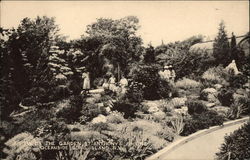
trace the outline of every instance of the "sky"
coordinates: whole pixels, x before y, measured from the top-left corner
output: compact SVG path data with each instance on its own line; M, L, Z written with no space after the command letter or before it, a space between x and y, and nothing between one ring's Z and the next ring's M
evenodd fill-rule
M183 40L195 35L201 35L206 36L206 39L214 39L218 31L218 26L222 19L225 23L227 32L230 37L232 31L237 36L243 35L249 31L249 2L247 1L91 1L10 1L1 1L0 20L1 27L8 28L17 27L22 19L26 17L33 18L44 15L56 18L56 24L58 24L62 35L68 36L68 40L80 38L81 35L85 34L86 26L95 22L97 18L106 18L119 19L129 15L137 16L139 19L140 28L137 33L142 37L145 46L150 43L154 46L159 45L163 42L166 43Z

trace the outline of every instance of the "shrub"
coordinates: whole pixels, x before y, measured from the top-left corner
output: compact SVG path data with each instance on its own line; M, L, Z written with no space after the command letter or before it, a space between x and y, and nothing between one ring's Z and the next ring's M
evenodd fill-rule
M207 108L203 102L199 100L189 100L191 101L187 101L188 113L192 115L193 114L200 114L206 111L207 109Z
M134 82L132 82L128 89L125 97L129 100L129 102L141 103L143 100L143 87L142 83Z
M175 91L177 90L175 90L173 85L170 83L164 80L160 79L158 83L159 86L158 87L157 93L160 98L168 98L172 96L172 95L169 94L173 94L174 91L174 96L177 96L178 92Z
M74 96L70 98L69 102L66 101L63 105L63 102L59 103L60 104L56 107L62 107L57 113L57 117L62 118L63 118L65 122L70 123L72 123L78 120L81 115L81 109L84 102L84 101L81 96Z
M235 88L242 88L242 87L246 82L247 84L248 79L246 75L240 74L236 75L231 75L229 78L229 83L230 87Z
M248 124L245 124L239 129L235 131L229 135L226 135L224 139L224 143L222 144L219 152L215 154L217 155L217 159L222 160L226 160L245 159L250 159L250 145L249 147L250 141L250 135L249 137L250 129L250 122L246 123Z
M203 73L202 78L204 80L208 82L213 84L222 83L225 81L226 72L225 72L223 67L212 67L214 68L210 68L205 72Z
M209 111L204 112L200 114L194 114L192 117L192 118L187 119L184 121L185 125L182 133L181 134L181 135L186 136L195 132L199 130L209 128L210 126L221 125L223 124L223 117L217 114L217 112L208 110Z
M159 85L158 84L160 77L158 73L159 67L160 66L154 65L144 65L142 66L138 66L138 69L136 70L132 73L133 77L132 77L134 81L139 82L137 83L142 83L144 86L143 91L143 95L145 99L153 100L154 99L158 99L159 97L157 93Z
M233 98L234 91L232 89L224 88L218 93L218 98L220 102L223 106L230 106L233 102L234 99Z
M102 86L103 82L104 84L104 79L102 78L96 78L93 82L93 86L97 88L97 87Z
M176 116L171 119L171 124L176 134L180 135L183 130L184 126L184 123L182 115L178 115L178 113Z
M250 108L249 104L249 100L247 100L242 102L240 101L235 101L235 102L231 104L229 111L227 114L227 118L231 119L235 119L240 118L241 115L247 113L249 113L249 108Z
M2 151L7 155L6 159L17 159L30 160L34 160L39 159L39 155L41 155L40 149L41 141L39 138L35 138L34 136L29 133L24 132L24 133L17 134L17 135L7 141L5 144L7 147ZM27 144L28 142L28 146Z
M179 88L187 90L193 88L198 88L202 85L200 83L194 80L190 79L184 77L183 79L177 81L176 83L176 87Z
M124 115L119 112L115 111L112 112L112 113L107 116L107 122L109 123L113 123L117 124L122 123L126 121L123 116Z
M135 118L135 113L141 108L139 104L137 103L131 103L126 100L120 100L122 101L118 101L113 103L113 108L112 106L111 110L120 112L124 114L124 118L126 118L126 119L130 117L131 118Z
M105 114L106 112L104 107L101 107L95 104L86 104L82 106L81 110L80 114L81 112L81 115L79 119L80 119L80 122L84 124L85 123L90 121L94 118L98 116L100 114L106 115Z

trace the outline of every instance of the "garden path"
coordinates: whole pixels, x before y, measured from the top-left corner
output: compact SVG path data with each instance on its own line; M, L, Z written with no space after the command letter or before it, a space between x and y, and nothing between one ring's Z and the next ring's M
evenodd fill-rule
M237 124L227 127L218 130L207 134L190 141L181 146L174 150L168 153L163 154L157 159L166 160L211 160L215 158L215 153L217 153L218 152L221 145L224 141L224 136L236 130L246 122L242 122L242 123Z

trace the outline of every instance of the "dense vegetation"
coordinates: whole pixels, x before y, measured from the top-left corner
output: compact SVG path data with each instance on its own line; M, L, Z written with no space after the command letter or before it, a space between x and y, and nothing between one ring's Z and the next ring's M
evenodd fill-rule
M38 17L34 19L24 18L16 29L0 29L1 35L1 75L0 80L1 89L0 93L1 103L1 124L0 128L1 158L14 159L119 159L142 159L158 151L170 143L178 136L185 136L205 128L216 125L222 125L225 120L234 119L249 114L249 88L247 84L249 80L249 55L240 47L236 45L236 40L232 39L230 44L227 37L224 23L220 24L219 32L214 42L213 54L206 49L190 50L190 47L202 41L202 36L194 36L182 41L160 45L155 47L151 46L144 47L141 38L136 34L139 27L139 18L132 16L128 16L117 20L101 18L92 24L88 25L86 33L79 39L67 42L63 36L58 34L59 28L55 23L54 18ZM119 87L115 90L103 89L102 84L112 73L118 80L123 76L130 80L125 93L121 92ZM82 80L81 76L83 66L89 71L92 89L102 90L96 93L82 94ZM161 78L158 73L166 65L172 65L176 73L175 81L168 81ZM241 73L237 74L224 68L234 59Z

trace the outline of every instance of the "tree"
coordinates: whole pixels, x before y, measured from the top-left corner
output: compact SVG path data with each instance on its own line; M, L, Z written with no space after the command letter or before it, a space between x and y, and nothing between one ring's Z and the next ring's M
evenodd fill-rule
M154 47L150 44L145 50L144 61L146 63L154 63L156 59L155 55L155 51Z
M222 64L224 66L228 65L229 62L230 64L231 57L230 52L230 48L227 34L225 30L225 25L223 21L219 24L219 31L217 36L214 41L213 46L213 54L216 60L217 65Z
M115 70L113 71L117 76L119 80L121 72L127 73L129 69L129 65L134 62L139 60L142 53L142 41L140 37L136 35L136 32L139 28L139 24L138 26L139 21L137 17L131 16L130 16L116 20L100 18L94 23L88 26L86 31L88 35L83 38L93 42L91 44L97 40L101 43L99 43L90 49L93 52L92 57L96 57L94 61L98 61L100 66L99 66L102 71L104 63L110 63L114 66ZM86 48L86 46L83 47Z

